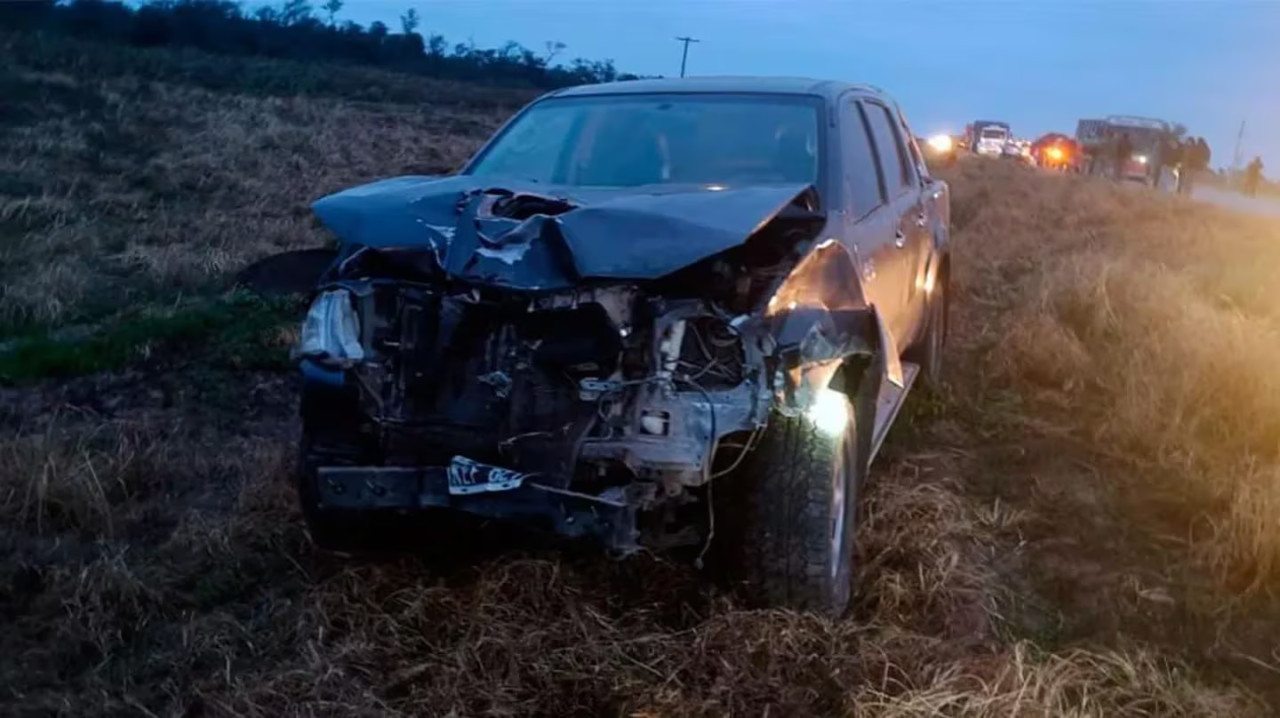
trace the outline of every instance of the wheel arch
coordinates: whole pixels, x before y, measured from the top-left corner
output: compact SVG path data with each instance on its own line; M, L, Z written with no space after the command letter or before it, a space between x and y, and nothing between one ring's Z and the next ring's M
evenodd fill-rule
M929 285L932 288L941 290L941 298L944 303L943 312L943 336L944 342L950 331L950 308L952 300L952 265L950 249L946 248L940 255L934 277Z

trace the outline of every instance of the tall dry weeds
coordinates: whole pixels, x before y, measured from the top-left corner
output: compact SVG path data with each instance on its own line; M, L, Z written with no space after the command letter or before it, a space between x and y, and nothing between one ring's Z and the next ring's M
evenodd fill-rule
M309 219L309 204L320 196L355 184L398 174L446 172L457 168L504 116L503 110L481 110L453 101L470 90L441 84L437 103L408 105L362 103L330 99L239 95L123 77L93 79L32 70L7 62L0 70L0 83L10 92L11 114L0 130L0 323L55 323L106 311L135 302L209 289L252 260L281 250L318 244L325 237ZM518 97L499 91L500 105Z
M1273 220L1241 216L1200 203L1077 178L1036 176L993 163L969 163L958 183L960 193L978 191L993 199L975 208L959 233L957 273L975 299L990 309L965 342L985 350L988 388L1010 387L1035 401L1031 415L1069 428L1102 450L1131 463L1135 474L1151 478L1141 485L1154 510L1180 513L1186 526L1209 525L1209 531L1194 532L1195 550L1235 585L1258 590L1280 578L1280 526L1270 509L1280 502L1280 373L1280 284L1269 280L1280 273L1280 225Z
M413 556L368 560L316 554L301 527L292 486L292 396L280 378L205 373L198 367L186 374L98 376L81 385L0 394L0 656L0 713L7 715L492 715L1245 716L1265 713L1250 696L1142 646L1074 647L1051 653L1008 634L1000 615L1009 600L997 567L1008 548L995 534L1020 532L1021 514L981 503L968 486L978 475L964 428L930 425L890 449L867 493L860 538L857 610L844 621L740 608L731 594L682 563L646 557L622 564L533 544L491 550L475 537L449 542L447 565ZM7 65L11 87L35 88L36 106L20 106L0 145L0 245L0 320L60 321L173 290L196 290L256 256L316 240L304 205L323 192L392 173L448 170L502 117L448 105L424 108L323 99L250 97L130 78L66 75ZM1196 324L1126 288L1130 272L1170 298L1188 287L1206 299L1201 320L1235 312L1238 322L1272 323L1280 317L1253 269L1208 270L1220 249L1169 237L1216 226L1239 236L1244 220L1088 183L1039 179L965 163L956 179L956 281L965 323L957 328L962 399L981 395L980 411L1036 407L1035 422L1095 436L1100 444L1178 468L1170 495L1191 486L1219 498L1211 544L1224 564L1260 567L1274 533L1267 523L1266 404L1253 403L1249 432L1220 432L1226 409L1255 399L1240 377L1216 404L1187 393L1211 367L1179 368L1169 383L1126 379L1113 369L1144 363L1158 372L1217 355L1188 348L1192 336L1229 341L1198 329L1166 355L1152 349L1163 332ZM1204 447L1224 436L1257 457L1231 492L1193 473ZM1157 260L1185 279L1166 287Z
M1140 649L1046 653L1023 641L1006 641L993 623L1003 597L990 566L993 527L1017 524L1019 517L980 509L962 494L957 481L970 471L962 454L921 453L898 444L870 487L861 525L857 609L847 620L830 620L783 611L750 611L687 564L648 556L613 564L594 553L509 543L487 544L484 531L437 552L434 561L411 556L356 559L314 553L296 512L289 438L200 410L212 397L194 394L184 406L146 398L113 419L79 411L56 416L0 441L5 521L0 534L10 557L0 574L0 607L11 628L0 634L0 679L14 690L1 699L12 715L188 714L257 716L304 715L868 715L872 716L1255 715L1261 708L1243 692L1198 683L1187 668ZM34 482L43 486L44 503L17 500Z

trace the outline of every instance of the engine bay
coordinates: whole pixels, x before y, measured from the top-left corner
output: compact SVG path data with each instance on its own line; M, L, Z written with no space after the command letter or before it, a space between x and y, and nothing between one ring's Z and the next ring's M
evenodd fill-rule
M351 363L369 451L387 465L442 465L459 456L520 471L551 487L598 493L640 481L650 483L656 495L672 496L706 481L719 439L727 434L757 429L765 423L771 400L764 357L766 336L745 334L723 310L707 300L653 298L634 285L615 285L534 296L475 288L451 294L430 286L391 281L347 281L334 291L351 306L354 321L346 324L360 346L360 359Z

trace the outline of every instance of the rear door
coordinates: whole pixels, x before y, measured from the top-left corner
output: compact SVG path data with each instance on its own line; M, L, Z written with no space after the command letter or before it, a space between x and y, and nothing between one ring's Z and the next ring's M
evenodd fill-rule
M935 258L938 237L935 236L942 214L937 202L941 195L940 189L931 176L922 152L901 109L895 108L894 115L896 123L905 142L914 172L914 180L911 191L919 198L919 209L911 216L914 233L912 237L912 276L908 289L910 305L917 321L917 328L921 329L928 314L929 295L926 290L928 273Z
M892 251L886 261L891 264L897 286L892 289L897 299L893 317L886 317L901 351L915 338L916 329L923 315L922 294L915 280L922 259L923 239L928 236L928 220L920 190L918 173L903 139L903 132L894 112L886 105L874 99L863 99L861 105L870 131L888 206L892 214L893 235Z

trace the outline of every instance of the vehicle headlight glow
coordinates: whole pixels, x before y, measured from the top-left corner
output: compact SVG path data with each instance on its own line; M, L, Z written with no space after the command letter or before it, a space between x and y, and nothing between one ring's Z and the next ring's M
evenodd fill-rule
M1136 155L1134 158L1138 163L1143 164L1147 164L1149 158L1145 155Z
M934 150L941 153L949 152L953 146L953 140L951 136L946 134L940 134L930 137L927 142L929 146Z
M354 309L350 293L344 289L334 289L322 293L314 300L302 324L300 342L296 353L298 357L311 359L326 365L348 367L364 359L364 351L359 339L359 322Z
M843 434L848 423L847 397L842 393L829 388L824 388L817 393L807 411L808 416L818 430L830 436L838 436Z

